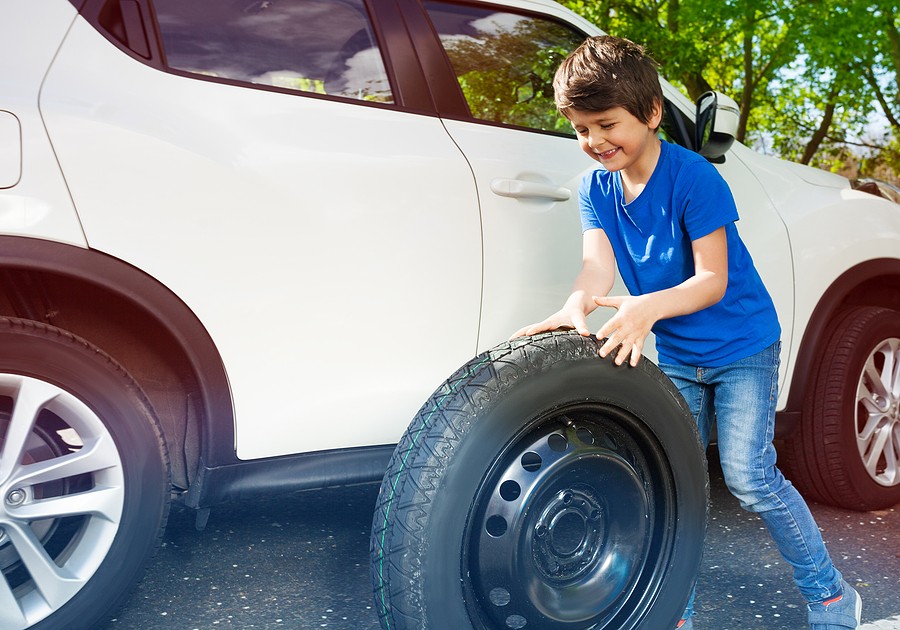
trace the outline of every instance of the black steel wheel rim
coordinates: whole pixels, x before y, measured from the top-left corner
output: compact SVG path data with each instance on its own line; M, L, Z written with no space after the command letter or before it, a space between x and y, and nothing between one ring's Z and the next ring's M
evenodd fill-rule
M462 571L464 594L474 625L499 629L539 628L545 630L582 628L631 627L640 619L640 611L654 601L670 556L676 517L674 478L664 452L644 422L621 408L601 403L588 403L551 411L536 418L500 451L479 489L466 523Z

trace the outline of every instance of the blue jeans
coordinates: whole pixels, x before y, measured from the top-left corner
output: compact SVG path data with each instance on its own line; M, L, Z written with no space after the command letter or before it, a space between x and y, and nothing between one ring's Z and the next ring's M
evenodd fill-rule
M760 353L721 367L709 368L664 364L659 366L675 385L687 402L696 420L704 447L708 445L713 421L716 422L718 447L725 483L744 509L759 514L783 557L793 567L795 583L808 602L820 602L840 592L841 575L833 565L815 521L804 500L776 466L776 452L773 445L775 407L777 400L779 358L781 343L777 342ZM693 593L684 617L693 613Z

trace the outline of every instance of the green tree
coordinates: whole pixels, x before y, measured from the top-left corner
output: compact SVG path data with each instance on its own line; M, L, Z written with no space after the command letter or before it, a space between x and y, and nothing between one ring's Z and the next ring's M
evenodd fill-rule
M716 89L735 96L742 106L738 140L744 140L751 115L772 77L797 54L796 22L784 18L792 13L794 3L781 0L730 0L726 2L706 2L698 0L603 0L596 2L585 0L567 0L565 4L586 17L611 34L621 35L644 44L660 65L663 76L682 87L694 101L705 91Z
M625 36L644 44L660 64L662 74L695 100L704 91L714 88L732 96L742 105L738 139L790 159L833 169L850 161L860 164L863 171L896 180L900 165L900 102L897 87L900 76L900 13L897 0L726 0L720 3L697 0L563 0L565 4L610 33ZM872 117L876 114L888 123L888 135L872 138Z
M864 77L863 69L874 62L871 53L876 35L871 28L868 2L857 0L817 0L799 8L797 21L803 25L799 33L799 54L796 60L780 73L776 87L760 109L767 117L768 125L762 127L772 138L775 151L788 159L833 169L848 156L847 149L878 150L875 146L863 147L863 141L873 108L874 96Z

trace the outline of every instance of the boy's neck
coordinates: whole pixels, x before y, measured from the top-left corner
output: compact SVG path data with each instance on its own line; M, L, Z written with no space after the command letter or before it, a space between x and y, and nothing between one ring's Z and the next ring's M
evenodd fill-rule
M661 142L654 132L654 138L648 143L639 160L629 166L619 171L626 203L629 203L638 197L645 188L655 169L661 154Z

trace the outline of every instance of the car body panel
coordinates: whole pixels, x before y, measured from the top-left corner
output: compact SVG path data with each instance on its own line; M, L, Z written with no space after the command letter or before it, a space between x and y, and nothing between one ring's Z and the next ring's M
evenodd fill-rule
M788 230L775 206L754 174L751 163L746 159L751 150L736 142L729 151L725 163L715 165L728 183L737 204L740 218L736 225L751 254L755 265L774 302L782 330L782 357L787 356L794 340L794 267ZM783 386L791 364L783 360L780 371L781 394L787 390ZM783 408L786 398L779 396L779 408Z
M393 441L409 419L396 409L414 411L426 391L475 351L481 292L481 231L471 171L437 118L203 81L156 71L123 54L79 18L61 49L44 87L43 112L91 247L131 263L169 287L195 312L217 344L229 375L236 416L236 454L245 459Z
M789 251L793 270L793 343L783 346L782 359L785 380L781 383L780 410L786 406L801 349L800 344L820 302L837 278L848 270L884 259L896 259L900 250L900 206L870 194L853 190L845 178L805 166L761 155L741 146L739 154L779 211L779 215L790 233ZM781 272L777 265L767 265L774 254L765 250L765 257L755 257L756 265L772 267L770 277L777 277ZM780 296L782 303L789 296Z
M85 241L70 197L56 161L38 110L39 93L45 73L76 14L70 3L12 3L4 7L4 19L0 21L0 72L5 88L0 91L0 111L4 112L4 131L0 149L5 155L2 162L18 165L18 178L10 173L0 181L0 233L40 238L85 246ZM18 37L23 24L34 25L27 38Z

